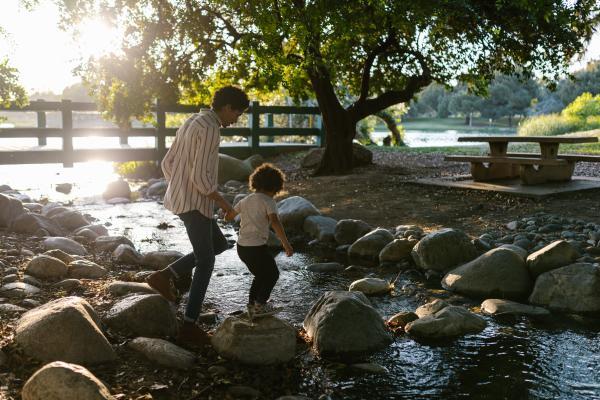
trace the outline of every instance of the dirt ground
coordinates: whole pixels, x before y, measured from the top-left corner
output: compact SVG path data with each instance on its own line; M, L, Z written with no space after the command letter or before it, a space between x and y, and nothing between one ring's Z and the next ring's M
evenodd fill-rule
M380 152L374 151L374 165L357 168L350 175L338 176L312 177L310 171L299 168L301 157L281 157L271 160L285 170L288 175L287 192L291 195L297 195L307 198L324 214L339 220L345 218L360 219L373 225L388 228L406 224L416 224L427 231L445 227L458 228L471 235L479 235L513 220L540 212L552 213L596 223L600 223L600 191L596 190L578 193L564 194L541 199L524 198L506 194L461 189L426 186L409 182L418 178L447 176L468 174L468 164L444 163L442 154L415 154Z

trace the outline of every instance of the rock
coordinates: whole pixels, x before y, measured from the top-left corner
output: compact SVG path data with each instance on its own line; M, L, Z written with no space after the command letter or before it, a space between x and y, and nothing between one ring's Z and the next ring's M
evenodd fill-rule
M532 293L528 300L532 304L546 307L553 311L584 314L600 312L600 269L597 265L585 263L577 263L549 271L538 276Z
M281 396L274 400L312 400L309 398L304 396L296 395L283 395L285 396Z
M448 303L440 299L436 299L431 302L425 304L417 308L415 312L418 318L422 318L426 316L435 314L442 309L449 306Z
M350 219L344 219L337 222L334 234L335 241L340 245L351 244L368 233L372 230L371 226L363 221Z
M571 264L574 261L579 257L577 250L570 244L563 240L558 240L531 254L527 258L527 267L534 278L545 272Z
M35 295L39 293L40 289L32 285L22 282L13 282L4 285L0 287L0 297L17 298L23 298Z
M5 275L2 279L2 283L5 284L6 284L19 281L19 276L16 274L7 274L9 275Z
M414 336L422 338L433 338L452 337L459 336L470 333L477 333L483 330L487 325L486 321L482 318L461 307L455 306L448 306L433 314L425 316L407 324L405 328L406 332Z
M41 279L57 279L66 276L68 271L67 266L64 262L59 259L45 255L38 255L31 260L27 265L26 269L26 273Z
M106 289L111 295L120 297L126 295L136 293L157 294L147 283L131 282L116 281L109 284Z
M500 246L499 247L499 248L503 248L514 251L516 253L525 261L528 255L527 251L523 248L516 245L510 244L504 244Z
M67 210L60 213L49 218L58 223L61 227L67 231L72 231L80 228L84 226L89 225L89 221L82 215L76 211Z
M329 291L322 295L313 305L304 320L303 325L315 348L322 357L339 356L350 359L362 356L387 346L393 339L385 327L382 317L373 307L365 295L359 292Z
M448 272L442 280L442 286L447 289L468 296L478 298L500 298L516 300L527 298L531 291L533 283L528 270L521 256L511 250L503 248L498 248L490 251L470 262Z
M69 183L58 183L60 184L56 184L55 189L57 192L65 194L69 194L71 192L73 185Z
M387 322L390 325L403 327L410 322L411 322L418 319L419 318L417 314L413 312L399 312L388 319Z
M94 310L84 299L77 297L65 297L50 302L27 312L18 320L15 332L15 340L27 355L42 361L52 361L59 360L87 365L115 360L116 356L110 344L104 336L100 328L99 320Z
M68 264L75 260L76 258L68 254L61 250L57 249L54 249L46 251L42 254L61 260L63 263Z
M106 203L110 205L125 204L127 204L131 202L132 201L128 198L124 197L116 197L114 198L113 198L106 200Z
M441 272L446 272L456 266L472 260L478 256L478 252L466 234L461 231L448 228L433 232L421 239L413 249L411 253L412 257L417 265L423 269L429 269Z
M103 199L107 200L115 198L122 198L131 199L131 190L128 183L122 179L118 179L120 180L114 181L109 183L106 188L102 195Z
M211 340L213 346L220 356L247 364L258 365L285 363L294 358L296 346L296 331L289 323L273 316L256 319L252 322L234 317L227 317L216 330Z
M148 359L159 365L170 368L182 369L187 370L193 368L196 357L193 353L163 339L154 338L138 337L129 342L128 346L134 350L142 354Z
M65 290L66 291L72 291L81 287L81 283L82 282L77 279L66 279L61 281L54 284L54 287Z
M107 229L102 225L94 224L90 224L92 225L87 225L80 228L74 231L75 236L76 235L81 235L81 231L87 229L92 231L98 235L96 236L109 236L109 233Z
M0 227L10 227L13 221L21 215L27 213L23 206L22 202L10 196L4 194L0 194Z
M104 320L109 327L122 334L132 334L136 336L151 337L155 337L174 336L177 331L177 322L175 312L168 301L158 294L142 294L127 297L119 301L108 311Z
M185 255L177 251L153 251L142 255L141 265L154 268L156 270L162 269L166 267L178 259Z
M40 288L43 286L41 282L39 280L32 276L28 275L24 275L23 278L23 282L39 288Z
M90 229L85 228L87 229L82 229L78 230L78 232L76 236L85 238L87 241L91 242L95 241L98 237L99 235Z
M16 315L21 314L27 311L27 309L19 306L8 303L4 303L0 304L0 316L5 315ZM0 362L0 367L2 364L2 362Z
M353 166L355 167L368 165L372 164L373 154L371 151L364 146L357 143L353 143ZM310 150L304 158L301 163L302 168L314 168L318 167L321 161L324 152L324 148L315 148Z
M221 376L226 375L228 371L225 367L217 365L213 365L207 369L207 372L212 376Z
M384 294L389 292L393 289L393 285L389 282L383 279L375 278L364 278L359 280L352 282L349 288L350 291L358 291L363 293L366 295L375 295Z
M316 207L307 200L299 196L293 196L282 200L277 203L279 217L284 228L293 231L300 231L302 230L305 218L311 216L320 215L320 213Z
M412 249L418 242L417 240L401 239L395 239L389 243L383 248L379 254L379 259L380 263L389 262L398 262L410 257Z
M71 364L60 361L56 361L46 365L34 373L25 384L22 391L22 400L29 400L113 400L115 399L105 385L99 380L89 371L83 367L75 364Z
M41 213L41 211L43 207L44 206L38 203L22 203L23 207L27 209L29 212L33 213L37 213L37 214Z
M344 270L344 266L342 264L335 262L330 262L326 263L320 263L312 264L306 267L307 270L313 272L327 273L328 272L338 272L342 270Z
M265 162L263 156L259 154L254 154L249 157L243 161L245 164L249 166L252 170L253 171Z
M123 236L100 236L95 239L94 243L94 247L97 251L104 252L113 252L119 245L124 244L131 246L129 247L134 247L134 244L127 238Z
M500 299L486 299L481 305L481 311L486 314L495 315L504 315L508 314L517 315L542 316L549 315L550 313L546 308L539 307L523 304L508 300Z
M351 262L360 264L361 261L367 260L371 261L374 260L378 260L379 254L385 246L394 240L393 236L387 229L378 228L363 236L354 242L348 250L348 255Z
M64 234L63 229L54 221L48 217L42 215L30 213L24 213L12 220L11 230L15 232L33 235L44 236L50 235L59 236ZM44 235L38 235L39 231L44 232Z
M60 204L55 203L50 207L43 207L42 210L42 215L51 218L61 213L70 211L69 208L65 207Z
M7 191L11 191L13 190L10 186L5 184L1 184L0 187L0 193L7 192Z
M349 367L353 369L368 373L379 374L385 374L389 372L386 368L380 365L373 363L357 363L355 364L351 364Z
M267 242L267 246L270 248L280 249L283 247L281 242L277 237L275 233L270 230L269 233L269 237Z
M168 187L168 183L164 180L160 180L160 181L154 183L148 187L147 192L146 192L148 196L156 197L160 197L164 196Z
M142 255L138 252L131 246L126 244L121 244L113 251L112 258L116 261L121 264L137 265L141 264L142 260Z
M76 260L68 264L69 274L69 278L84 279L96 279L104 277L108 274L108 271L103 267L95 263L88 260Z
M303 229L310 237L315 238L322 242L334 242L334 235L337 222L335 219L328 217L318 215L314 215L308 217L304 220Z
M82 256L87 255L87 250L80 244L71 239L63 237L49 237L42 242L43 247L47 250L58 249L72 255L77 255Z
M235 386L230 386L227 390L227 394L232 398L236 399L240 398L259 399L261 396L261 392L251 387L238 385L233 385Z
M223 154L219 154L218 169L218 183L222 184L230 180L234 180L246 182L254 169L249 165L250 164L236 158Z
M506 228L509 230L513 231L517 230L518 226L518 221L512 221L507 224L506 223Z

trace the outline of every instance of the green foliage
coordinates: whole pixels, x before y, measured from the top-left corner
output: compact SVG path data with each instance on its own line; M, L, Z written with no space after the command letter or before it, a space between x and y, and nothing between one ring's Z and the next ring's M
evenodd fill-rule
M13 104L20 106L26 105L28 102L25 90L19 83L18 74L16 69L10 66L7 59L0 59L0 106L7 107Z
M596 117L600 116L600 95L593 96L591 93L584 93L578 97L562 111L562 115L566 117L578 119L584 121L589 117Z
M162 176L162 171L156 162L148 161L131 161L129 162L123 162L113 163L113 168L117 174L124 178L133 179L145 179L156 178Z
M523 136L551 136L564 134L578 131L583 129L582 121L576 118L568 117L558 114L548 114L532 117L527 119L518 127L518 135Z

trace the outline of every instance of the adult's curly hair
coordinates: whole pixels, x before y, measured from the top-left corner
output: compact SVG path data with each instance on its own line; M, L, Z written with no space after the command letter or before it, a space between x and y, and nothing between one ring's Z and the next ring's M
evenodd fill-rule
M252 174L249 179L250 188L254 191L269 192L277 193L282 190L285 179L285 175L281 170L269 163L265 163L258 167Z

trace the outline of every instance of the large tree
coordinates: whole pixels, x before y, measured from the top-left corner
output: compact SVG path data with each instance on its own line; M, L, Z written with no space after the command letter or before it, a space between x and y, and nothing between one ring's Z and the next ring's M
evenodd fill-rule
M554 79L591 38L598 11L597 0L511 0L491 1L487 0L425 1L371 0L336 1L328 0L58 0L62 5L65 26L75 26L79 19L92 15L105 15L124 26L126 34L121 51L110 57L90 60L79 71L101 101L102 106L115 116L142 113L147 110L153 98L161 98L167 101L203 99L216 82L234 82L249 88L272 90L282 85L296 98L315 97L321 110L326 130L326 150L318 173L344 173L352 168L352 143L358 121L396 104L407 102L421 89L434 81L445 83L461 80L482 89L496 72L509 73L519 67L526 74L535 71ZM350 96L351 102L342 101Z

